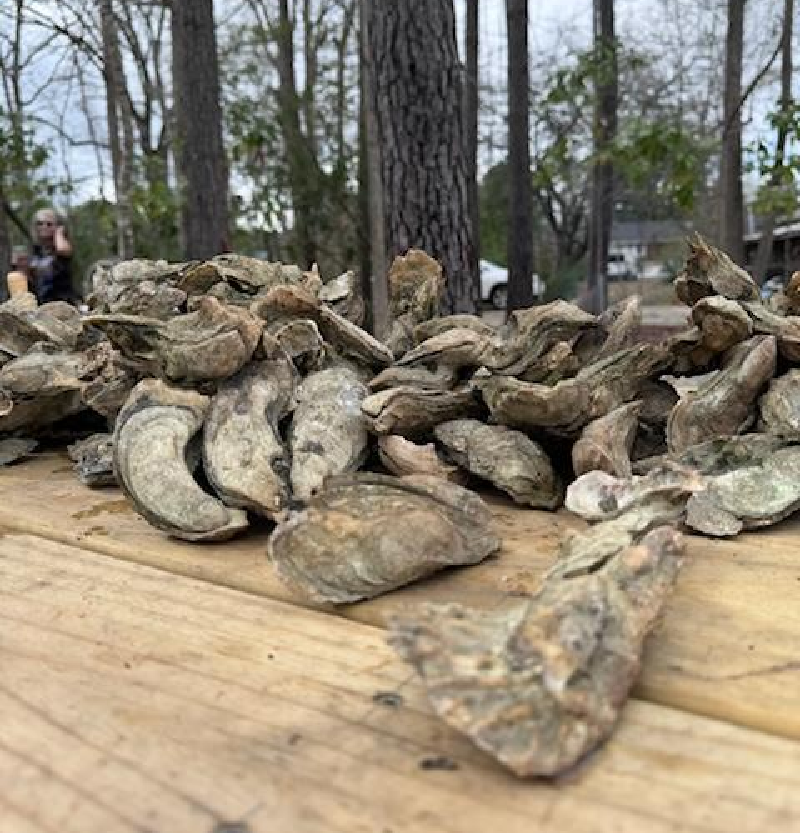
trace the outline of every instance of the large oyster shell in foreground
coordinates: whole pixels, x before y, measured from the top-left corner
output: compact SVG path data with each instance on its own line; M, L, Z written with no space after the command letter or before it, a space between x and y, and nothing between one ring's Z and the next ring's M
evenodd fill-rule
M448 566L475 564L496 550L501 544L490 530L491 512L478 496L458 486L435 477L396 478L380 475L356 475L330 479L324 490L311 498L306 509L293 515L276 529L269 542L270 558L281 579L316 602L342 604L376 596L407 584Z
M662 527L647 534L639 544L618 551L596 571L567 579L554 572L532 600L509 603L498 610L480 611L457 605L428 605L390 620L390 641L402 656L418 671L437 714L519 776L554 776L573 765L610 735L638 672L644 640L654 624L678 574L684 550L682 537L672 529Z
M277 518L289 503L288 477L289 457L279 434L278 425L294 404L294 367L288 358L249 363L243 370L221 384L211 403L203 430L203 456L206 475L216 493L227 505L250 510L270 518Z
M193 391L174 388L160 380L145 380L137 385L117 418L114 440L114 467L120 486L140 514L154 526L173 536L191 541L222 540L231 537L248 527L245 512L225 506L221 501L202 490L189 471L187 457L189 441L199 432L210 404L209 398Z

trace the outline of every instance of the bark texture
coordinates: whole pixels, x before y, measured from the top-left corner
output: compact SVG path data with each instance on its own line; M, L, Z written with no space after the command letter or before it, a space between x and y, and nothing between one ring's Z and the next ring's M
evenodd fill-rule
M182 193L182 226L186 258L207 258L228 249L228 173L222 138L219 73L212 0L172 3L173 71L177 134L177 164Z
M366 61L369 79L369 105L376 122L375 150L379 153L386 254L389 260L414 248L423 249L442 263L448 284L444 312L476 312L480 289L471 270L473 243L469 213L466 150L462 113L462 69L458 58L452 0L374 0L366 17Z
M613 216L613 166L607 155L616 133L618 97L618 74L617 67L613 0L593 0L593 24L595 53L596 93L594 123L594 146L595 160L592 171L591 212L589 219L589 271L588 280L590 310L598 314L607 307L607 266Z
M473 279L479 282L480 278L479 264L480 252L480 220L478 174L478 123L479 101L479 0L467 0L465 41L466 47L466 69L464 89L464 119L465 139L467 147L467 166L469 209L473 240L473 258L472 263Z
M742 264L744 257L744 210L742 184L742 148L741 93L743 48L744 8L746 0L728 0L728 16L724 84L724 122L725 126L722 143L720 183L720 246L737 264Z
M529 307L533 304L532 274L533 270L532 205L533 199L529 142L529 66L528 43L528 0L507 0L509 129L509 198L508 253L509 280L507 306L508 311Z

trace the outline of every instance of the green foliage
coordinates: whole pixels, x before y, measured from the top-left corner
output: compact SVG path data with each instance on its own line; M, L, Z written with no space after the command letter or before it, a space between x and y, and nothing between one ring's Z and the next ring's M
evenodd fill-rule
M503 266L507 266L507 221L509 206L508 164L503 162L495 165L486 173L479 188L480 222L480 251L483 258Z
M73 279L77 289L83 286L86 273L92 264L101 259L112 257L116 249L116 234L113 204L107 200L93 199L71 208L69 219L69 231L73 249Z
M587 261L584 257L576 261L562 265L546 277L546 289L544 301L548 302L557 299L575 299L580 282L587 276Z
M772 214L779 217L792 217L796 212L800 203L797 180L800 173L800 155L793 151L800 139L800 104L791 101L787 106L780 107L768 115L768 123L778 135L782 131L785 135L785 149L782 157L778 154L777 143L769 144L762 138L746 149L746 171L758 173L762 181L757 194L754 207L757 214L764 215Z

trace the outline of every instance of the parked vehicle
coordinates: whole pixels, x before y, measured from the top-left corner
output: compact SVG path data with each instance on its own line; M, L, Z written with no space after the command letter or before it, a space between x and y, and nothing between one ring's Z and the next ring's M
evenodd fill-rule
M486 260L480 260L481 300L489 303L496 309L505 310L507 306L508 282L508 270L504 267ZM545 290L545 284L537 274L531 276L534 300L539 300L543 297Z
M610 254L608 258L607 271L608 281L635 281L637 277L636 273L631 269L623 254Z
M781 276L774 276L764 282L760 289L760 293L762 300L767 300L775 294L783 289L784 284Z

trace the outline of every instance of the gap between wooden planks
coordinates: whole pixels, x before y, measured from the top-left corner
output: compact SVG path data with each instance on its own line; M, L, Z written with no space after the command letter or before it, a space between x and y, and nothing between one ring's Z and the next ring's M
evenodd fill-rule
M800 744L656 705L631 701L612 740L560 785L518 781L431 715L424 693L406 666L392 654L380 629L29 536L4 534L0 546L0 831L78 833L150 832L219 833L234 822L246 822L248 833L356 833L360 831L466 833L490 830L612 833L792 830L800 826ZM376 693L400 693L400 705L383 705ZM425 769L425 760L448 769Z
M800 638L800 523L786 524L724 543L691 536L686 563L658 630L650 640L636 694L646 700L800 740ZM266 560L266 532L217 545L192 545L170 539L138 517L117 490L93 491L79 485L66 458L48 456L0 472L0 527L34 534L97 552L294 604L304 604L279 581ZM552 563L561 534L580 523L565 513L552 514L514 508L505 503L494 502L497 529L505 541L502 553L481 565L447 573L372 601L338 610L346 617L382 627L388 614L407 604L424 600L458 601L479 606L496 606L509 590L534 590L542 571Z

